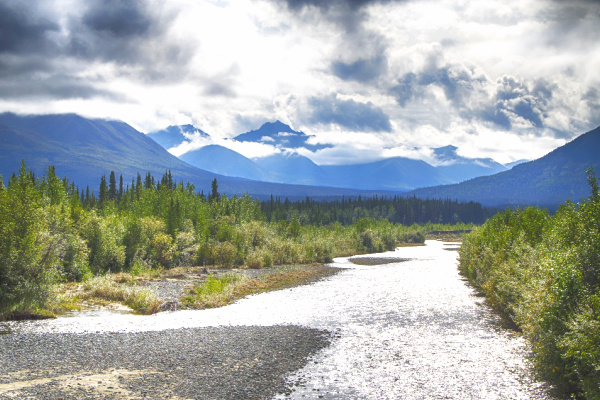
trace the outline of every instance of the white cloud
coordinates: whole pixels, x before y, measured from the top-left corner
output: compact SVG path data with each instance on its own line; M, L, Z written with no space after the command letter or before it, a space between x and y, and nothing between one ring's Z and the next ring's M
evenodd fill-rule
M110 13L97 1L56 0L49 2L0 4L4 11L16 6L51 22L46 26L23 23L14 26L18 43L0 38L0 55L4 63L0 73L0 110L25 113L74 112L85 116L120 119L145 132L190 122L212 135L211 141L195 141L173 151L177 154L208 143L221 144L252 158L278 151L267 143L251 144L226 140L268 121L279 120L313 136L310 143L331 144L335 147L303 154L322 164L361 162L399 155L431 161L430 147L454 144L463 156L496 158L499 162L538 157L566 141L600 124L600 97L591 89L600 87L599 5L585 1L515 0L465 1L438 0L373 2L369 4L337 2L307 9L282 6L284 0L175 0L167 2L118 3L137 18L131 27L109 24L119 13ZM510 90L501 89L506 76L519 83Z

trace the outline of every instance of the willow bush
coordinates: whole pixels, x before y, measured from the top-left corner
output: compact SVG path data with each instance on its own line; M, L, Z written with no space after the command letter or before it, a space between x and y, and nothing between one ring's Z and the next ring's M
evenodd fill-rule
M247 195L229 197L225 194L213 193L207 198L192 185L174 182L169 171L158 182L148 173L144 179L139 175L127 187L116 188L117 179L102 177L99 198L88 188L80 191L68 178L59 179L51 166L42 177L38 177L22 163L19 173L11 176L6 187L0 176L0 320L21 314L42 312L52 302L57 284L74 281L81 282L113 273L146 274L174 267L200 265L228 268L235 267L261 268L284 264L305 264L329 262L335 257L367 252L391 250L401 241L424 241L424 227L393 224L384 219L362 218L353 225L342 225L337 221L322 226L312 222L304 215L289 210L288 218L269 222L261 209L261 203ZM140 295L130 302L139 308L144 296ZM317 207L317 203L310 201L311 207Z
M465 237L460 252L460 269L476 287L484 293L492 305L518 326L532 343L535 368L540 377L553 383L561 395L591 399L600 399L600 200L596 176L590 171L588 177L591 188L591 196L578 206L569 202L559 208L554 216L549 216L545 211L535 208L508 210L491 218L482 226Z

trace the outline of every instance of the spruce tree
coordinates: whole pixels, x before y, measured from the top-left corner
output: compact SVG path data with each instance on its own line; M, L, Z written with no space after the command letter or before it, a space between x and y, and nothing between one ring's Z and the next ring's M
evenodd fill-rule
M122 174L120 174L119 189L117 200L118 201L120 201L122 199L124 191L123 181L123 177Z
M111 171L109 179L108 200L112 201L116 200L117 191L116 184L116 179L114 171Z
M108 189L105 175L103 175L101 179L99 195L99 201L101 206L102 206L107 202L108 198Z
M211 185L211 191L210 200L214 201L218 201L220 197L220 195L218 191L218 185L216 177L212 182Z

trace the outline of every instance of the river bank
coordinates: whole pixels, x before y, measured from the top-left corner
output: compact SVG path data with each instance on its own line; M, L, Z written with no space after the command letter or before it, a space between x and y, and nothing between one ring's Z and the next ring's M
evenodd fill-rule
M290 392L285 377L305 364L311 356L329 344L333 337L326 331L295 326L272 326L268 327L246 326L242 327L211 327L129 333L112 332L80 334L17 333L10 335L0 335L0 399L143 399L268 399L279 393Z
M273 360L298 357L302 359L293 371L289 368L276 379L284 390L273 395L270 384L265 384L265 392L252 398L274 398L375 399L379 400L436 398L459 399L503 398L544 400L551 398L545 385L535 381L530 372L527 344L518 333L502 328L500 319L457 272L457 245L428 240L425 246L400 248L393 252L353 257L365 259L357 263L345 258L335 259L333 265L343 269L337 274L308 285L250 296L225 307L202 310L186 310L148 315L118 314L106 311L89 312L45 321L17 321L9 323L14 334L0 336L4 340L48 336L47 346L31 347L50 359L54 353L52 341L80 337L90 338L85 351L102 360L102 353L95 350L94 336L99 336L110 344L97 346L108 352L108 359L128 357L118 347L131 347L133 361L123 360L109 366L118 370L151 370L152 361L141 359L145 350L139 343L149 341L160 348L157 352L172 360L178 359L179 344L192 353L197 350L180 342L189 340L201 347L205 345L217 349L232 346L240 351L228 353L226 365L218 355L220 351L202 350L212 355L203 368L231 368L225 375L235 374L235 366L248 360L247 354L273 354ZM14 364L6 379L27 381L35 361L30 364ZM280 345L287 333L281 329L291 329L300 334L290 341L310 343L298 354L293 346ZM231 386L237 396L245 385L261 385L263 367L252 367L257 376ZM172 379L182 385L211 385L206 380L180 379L167 371L156 375L160 379ZM201 377L204 370L194 364L196 358L181 354L184 362L170 361L170 368L189 366ZM202 343L197 337L210 337L212 330L223 329L223 335ZM172 391L161 397L188 398L190 393ZM327 338L326 343L309 338L316 333ZM202 398L231 398L215 393ZM137 383L133 383L125 389L135 392ZM265 366L265 376L272 376L272 370ZM96 374L108 374L111 369L102 369ZM227 341L231 331L235 338L234 342ZM195 332L193 337L185 336L182 332ZM277 354L262 349L271 346ZM255 332L260 343L253 342ZM69 382L68 374L62 381Z

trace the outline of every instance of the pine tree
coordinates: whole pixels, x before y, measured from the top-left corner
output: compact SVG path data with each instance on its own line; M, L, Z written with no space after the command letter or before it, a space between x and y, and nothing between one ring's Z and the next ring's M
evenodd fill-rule
M107 202L108 198L108 189L105 175L103 175L101 179L99 195L99 200L101 207Z
M154 187L153 178L150 173L151 172L147 172L144 183L144 187L145 189L149 189Z
M137 199L139 199L141 188L142 190L142 179L140 173L138 172L137 174L137 178L135 188Z
M124 192L123 181L123 177L121 173L120 177L119 186L119 190L118 194L117 201L119 201L122 199Z
M218 191L218 185L216 177L212 182L211 185L211 194L209 200L214 201L218 201L220 197L220 195Z
M112 201L116 200L117 191L116 184L116 179L114 171L111 171L109 179L108 200Z

